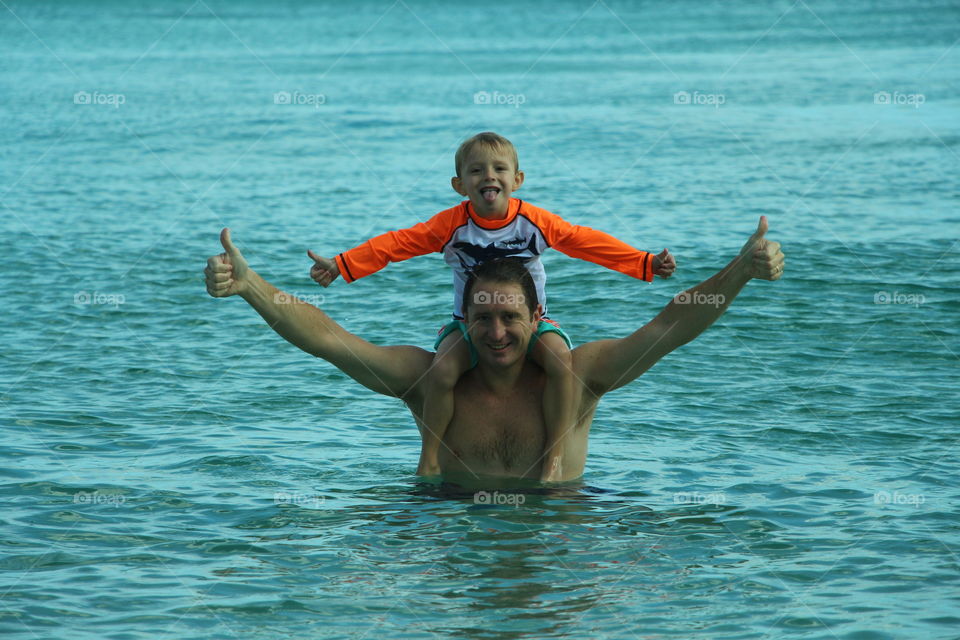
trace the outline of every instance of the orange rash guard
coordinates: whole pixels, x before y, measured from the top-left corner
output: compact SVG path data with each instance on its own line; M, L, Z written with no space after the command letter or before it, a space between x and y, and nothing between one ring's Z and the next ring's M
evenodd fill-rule
M386 264L441 251L447 264L454 270L454 318L462 318L462 294L469 270L477 264L494 258L514 256L523 258L536 283L538 295L546 316L545 274L539 255L548 248L554 248L569 256L591 262L648 282L653 280L653 254L636 249L606 233L587 227L570 224L555 214L511 197L506 218L493 220L477 216L467 200L407 229L383 233L335 257L341 275L348 283L381 270Z

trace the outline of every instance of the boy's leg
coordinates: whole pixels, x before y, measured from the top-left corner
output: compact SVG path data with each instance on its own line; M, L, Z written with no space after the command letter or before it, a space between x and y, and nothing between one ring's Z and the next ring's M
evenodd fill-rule
M543 396L543 413L547 437L545 446L540 480L547 482L561 481L563 477L562 461L566 436L575 426L576 418L575 379L572 366L572 354L565 341L558 333L552 331L541 333L529 356L545 370L546 380Z
M424 388L422 446L420 460L417 471L417 475L436 475L440 473L438 457L441 442L453 416L454 408L454 388L461 375L470 368L471 360L469 348L461 332L454 331L445 337L437 348L437 352L424 380Z

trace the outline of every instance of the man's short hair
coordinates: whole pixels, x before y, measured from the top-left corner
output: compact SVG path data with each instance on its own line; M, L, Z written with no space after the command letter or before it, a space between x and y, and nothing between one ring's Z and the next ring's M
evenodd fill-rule
M516 284L520 286L523 293L525 303L532 317L539 303L537 293L536 286L523 258L512 257L489 260L471 269L463 291L462 308L465 316L469 307L474 301L472 297L472 291L475 285L479 281L502 284Z
M514 145L507 139L493 132L483 132L475 135L462 143L458 149L455 156L455 168L457 177L461 177L461 168L467 157L474 147L478 145L485 145L499 151L506 151L511 154L513 159L515 172L519 171L518 155Z

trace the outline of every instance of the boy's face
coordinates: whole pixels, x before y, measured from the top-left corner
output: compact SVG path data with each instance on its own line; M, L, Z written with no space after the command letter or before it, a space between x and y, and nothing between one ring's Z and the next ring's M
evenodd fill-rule
M497 149L483 144L478 144L471 150L460 168L460 176L452 178L451 184L458 193L469 198L475 212L482 217L489 218L505 217L511 194L523 184L524 174L516 170L512 154L506 150Z

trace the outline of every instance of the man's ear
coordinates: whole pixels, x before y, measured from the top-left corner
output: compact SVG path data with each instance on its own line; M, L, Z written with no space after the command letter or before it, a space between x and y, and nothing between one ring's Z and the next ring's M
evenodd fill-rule
M533 318L538 324L541 319L543 314L543 305L538 303L536 308L533 314Z
M518 191L524 181L525 177L523 171L518 171L515 175L515 180L514 184L513 191Z
M462 185L462 181L459 176L451 177L451 186L456 192L462 196L468 195Z

